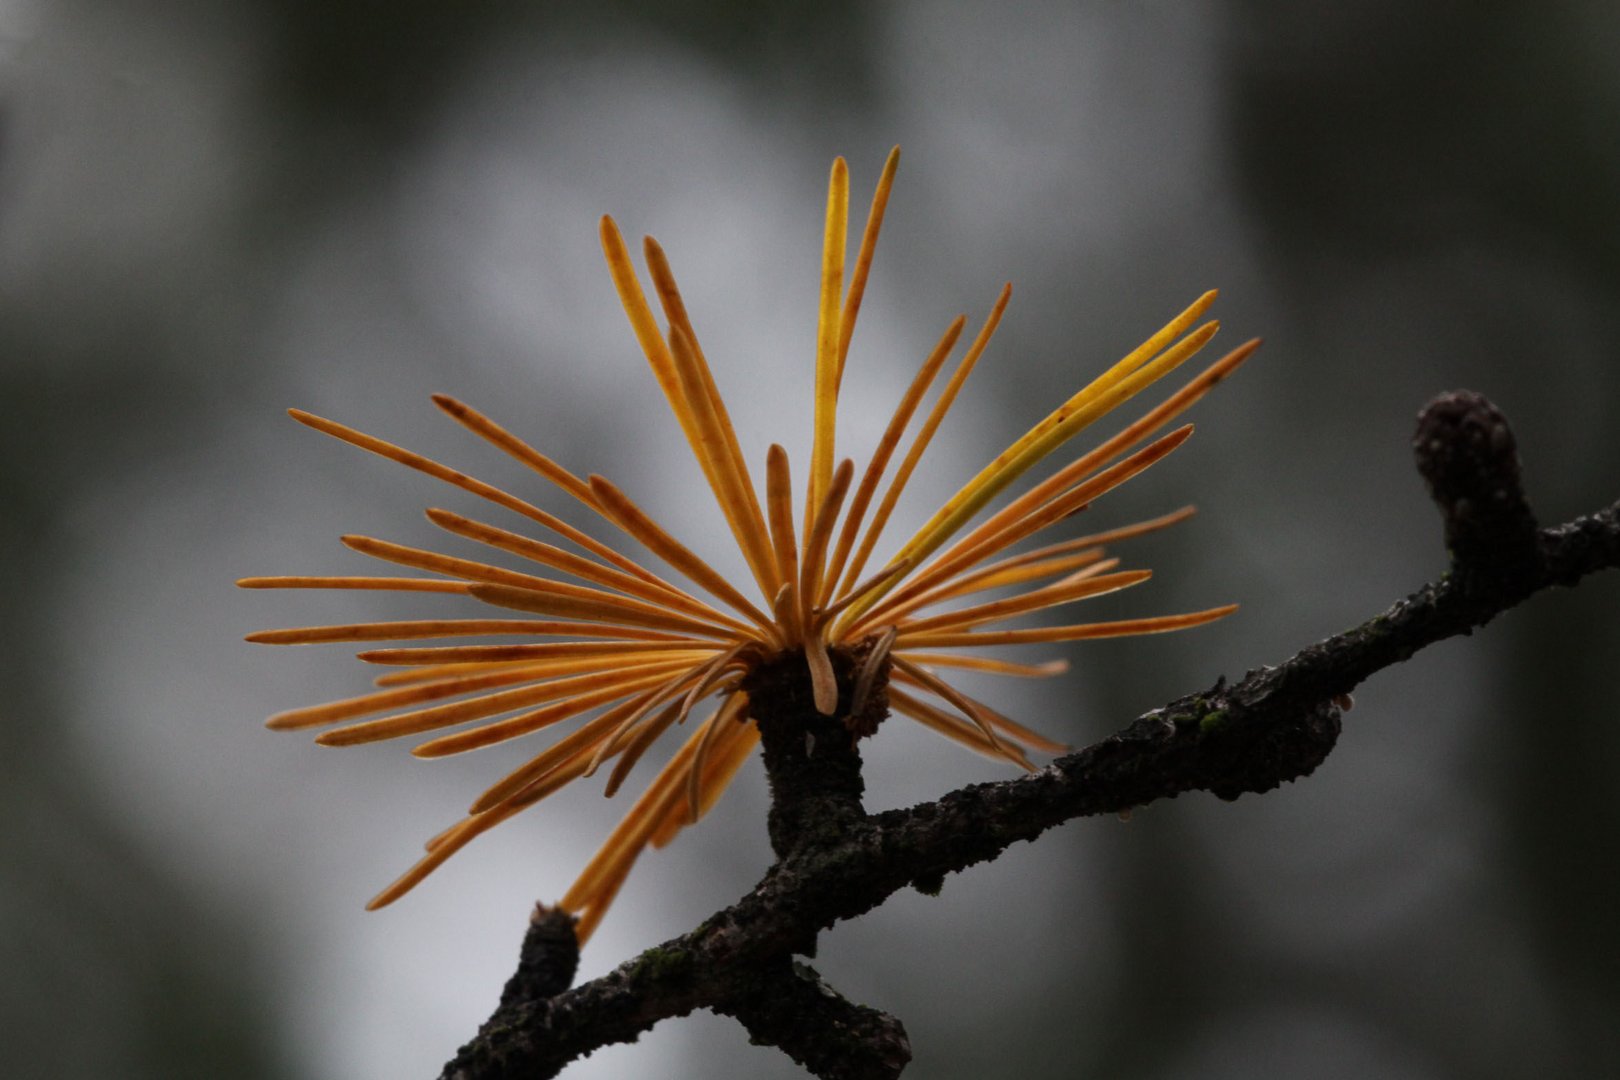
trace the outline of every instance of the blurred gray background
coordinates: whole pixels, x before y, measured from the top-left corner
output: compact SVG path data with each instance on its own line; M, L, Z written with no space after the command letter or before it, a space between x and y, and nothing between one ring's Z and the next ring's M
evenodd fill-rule
M980 320L1003 280L1016 283L1008 320L902 506L912 523L1026 426L1210 285L1223 288L1224 343L1265 335L1262 354L1196 412L1200 432L1182 453L1092 513L1100 527L1197 501L1200 516L1127 552L1158 575L1116 610L1168 611L1242 600L1237 618L1183 635L1072 647L1072 674L1041 686L975 685L1016 716L1074 743L1098 738L1147 708L1358 622L1444 568L1438 531L1406 449L1414 412L1436 391L1466 386L1489 393L1515 421L1537 510L1550 522L1598 507L1620 492L1613 414L1620 401L1620 8L1597 3L777 3L617 0L575 17L541 4L4 1L0 6L0 566L6 618L0 672L0 1044L13 1077L428 1077L493 1007L534 899L555 899L625 807L582 787L481 840L393 909L360 910L519 748L427 765L393 745L337 752L259 726L268 712L361 691L365 676L341 648L269 650L240 643L253 628L413 614L425 598L239 593L240 574L371 572L337 534L432 539L419 509L468 499L292 424L283 407L306 406L570 508L431 408L435 390L476 403L574 470L608 473L729 570L739 567L615 301L595 243L600 212L665 243L753 462L773 439L807 442L821 203L828 161L847 154L860 212L889 145L904 145L899 181L851 360L842 448L862 456L919 359L956 311ZM904 1018L920 1077L1495 1077L1620 1075L1619 803L1610 793L1620 762L1620 579L1537 599L1473 638L1449 643L1363 687L1337 753L1308 782L1229 805L1203 795L1068 828L826 935L818 966L846 993ZM757 763L703 826L643 862L583 960L590 977L693 923L748 888L768 861ZM700 1014L576 1065L577 1077L798 1075L730 1022ZM899 806L1006 770L895 721L870 749L871 804Z

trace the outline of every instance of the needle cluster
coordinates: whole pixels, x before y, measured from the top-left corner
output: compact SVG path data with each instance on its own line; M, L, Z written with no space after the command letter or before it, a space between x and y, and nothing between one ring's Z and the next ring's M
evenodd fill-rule
M615 221L601 219L603 255L635 336L692 450L753 580L733 584L616 485L599 475L577 476L475 409L443 394L433 400L451 418L576 500L616 538L634 540L666 568L662 572L521 497L343 424L292 409L298 422L480 497L539 526L543 539L434 507L429 520L453 536L522 560L523 570L362 536L343 537L350 549L419 572L407 577L254 577L242 587L401 590L460 594L486 605L479 617L307 627L256 632L248 640L276 644L516 639L514 643L416 644L366 649L359 659L386 668L372 693L277 714L267 724L278 731L325 727L316 742L337 746L428 734L411 752L427 759L462 753L578 721L572 730L514 768L474 800L466 816L430 840L421 859L370 903L375 908L398 899L472 839L575 781L606 769L605 793L617 793L641 758L672 728L687 733L559 903L588 938L646 847L661 847L710 810L760 740L750 707L750 675L785 658L803 658L817 711L870 734L873 689L882 686L888 708L972 749L1033 771L1030 753L1066 749L957 689L940 672L967 670L1019 677L1052 676L1066 669L1063 660L1029 664L973 654L978 647L1052 643L1176 630L1220 619L1236 607L1113 621L1002 628L1001 623L1143 583L1149 571L1123 568L1106 546L1179 522L1192 508L1121 528L1024 547L1183 445L1192 428L1166 428L1255 350L1254 340L1219 359L1131 424L985 516L990 503L1074 436L1195 356L1216 333L1207 293L998 454L873 571L871 560L906 484L1001 321L1011 290L1004 286L891 471L899 446L964 334L966 317L955 318L922 363L863 470L836 455L837 410L846 361L898 160L897 150L887 160L846 282L849 182L843 159L832 166L825 212L811 458L797 495L786 450L768 448L762 501L664 252L650 237L642 244L655 310Z

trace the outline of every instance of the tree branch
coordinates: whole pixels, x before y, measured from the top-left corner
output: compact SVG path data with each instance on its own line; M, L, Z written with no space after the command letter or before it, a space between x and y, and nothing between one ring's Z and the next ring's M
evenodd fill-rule
M521 967L494 1016L442 1074L449 1080L554 1076L566 1063L610 1043L633 1040L658 1021L706 1007L738 1017L755 1041L779 1046L819 1077L897 1077L910 1055L899 1021L845 1000L790 956L812 954L820 930L868 911L907 885L935 892L947 874L995 857L1008 846L1075 817L1118 812L1197 789L1230 800L1308 775L1332 751L1347 694L1363 680L1444 638L1468 633L1542 589L1574 584L1589 573L1620 566L1620 503L1558 527L1539 531L1522 490L1513 436L1501 414L1481 395L1461 392L1439 396L1421 413L1413 450L1443 518L1450 572L1359 626L1309 647L1284 662L1155 709L1116 734L1020 779L971 786L909 809L868 816L861 808L860 759L854 735L814 711L802 661L773 664L754 673L750 696L772 785L771 836L778 860L752 892L691 931L582 986L564 990L575 958L567 916L543 915L531 928ZM855 656L834 657L845 704Z

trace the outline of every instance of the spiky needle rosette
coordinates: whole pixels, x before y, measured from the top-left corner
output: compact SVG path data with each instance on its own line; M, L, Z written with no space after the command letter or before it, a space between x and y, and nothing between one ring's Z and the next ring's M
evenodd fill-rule
M1011 292L1004 287L884 485L903 437L962 336L966 317L955 318L921 365L863 471L835 452L837 406L847 356L898 160L896 149L882 171L846 285L849 174L842 158L832 165L827 199L815 357L812 446L798 522L788 456L778 444L766 452L763 503L662 249L648 237L643 251L658 310L649 303L620 230L609 216L600 222L607 268L637 338L754 580L734 585L656 522L645 508L600 475L580 478L468 405L441 394L433 401L456 421L574 498L620 538L634 539L668 568L664 575L529 501L371 435L298 410L290 414L303 424L481 497L539 526L546 540L437 508L426 512L446 532L525 561L526 571L361 536L343 537L352 550L423 573L404 577L259 577L240 580L242 587L399 590L464 594L503 615L268 630L248 640L276 644L493 639L518 643L413 645L368 649L359 659L388 668L368 695L278 713L267 724L278 731L326 727L316 742L336 746L431 733L412 753L426 759L461 753L576 721L578 726L505 775L472 803L468 815L428 841L426 855L369 903L375 909L399 898L475 837L574 781L607 767L606 793L616 793L640 758L672 727L689 732L560 902L588 939L645 847L661 847L711 808L760 739L744 685L751 670L789 654L804 658L818 711L870 729L861 698L879 676L887 680L889 708L975 750L1032 770L1029 752L1065 749L954 688L939 672L954 669L1030 678L1061 673L1063 660L1027 665L963 652L977 647L1060 642L1177 630L1220 619L1236 607L1114 621L999 629L1005 621L1142 583L1149 572L1123 569L1104 546L1175 524L1192 510L1010 554L1013 548L1061 523L1181 446L1191 426L1160 433L1254 351L1253 340L1215 362L1150 411L973 525L992 500L1084 429L1196 355L1217 331L1203 317L1217 295L1210 291L998 454L874 571L869 562L908 480L1001 320ZM841 704L832 656L861 657L854 685Z

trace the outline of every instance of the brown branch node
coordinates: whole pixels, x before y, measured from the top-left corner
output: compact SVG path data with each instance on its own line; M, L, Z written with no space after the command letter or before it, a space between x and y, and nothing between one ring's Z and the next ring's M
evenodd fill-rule
M1416 463L1444 520L1446 546L1455 572L1473 580L1523 582L1533 577L1540 565L1536 521L1523 491L1515 437L1504 415L1483 395L1470 391L1454 391L1437 396L1420 413L1413 441Z

